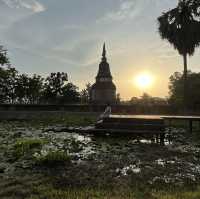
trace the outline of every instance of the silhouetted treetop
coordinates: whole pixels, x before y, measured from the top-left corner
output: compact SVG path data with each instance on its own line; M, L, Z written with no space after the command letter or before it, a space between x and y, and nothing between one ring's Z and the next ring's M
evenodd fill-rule
M0 46L0 65L2 65L9 64L9 60L7 56L7 50L4 49L3 46Z
M159 26L159 32L162 39L165 39L169 41L169 43L173 45L175 49L179 50L179 54L184 55L185 53L191 55L193 55L194 51L196 46L197 48L200 44L200 0L180 0L176 8L164 13L158 18Z

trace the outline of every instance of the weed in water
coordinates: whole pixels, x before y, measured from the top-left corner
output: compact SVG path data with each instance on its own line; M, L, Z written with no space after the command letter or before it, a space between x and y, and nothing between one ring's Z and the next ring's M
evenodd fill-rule
M36 156L36 164L42 166L50 167L54 167L62 165L65 165L66 163L70 163L70 157L66 152L60 151L49 151L47 154L41 155Z
M46 142L45 140L37 139L21 139L17 141L16 142L14 145L14 151L13 155L17 158L19 158L24 155L28 152L31 152L32 149L41 149L41 148Z

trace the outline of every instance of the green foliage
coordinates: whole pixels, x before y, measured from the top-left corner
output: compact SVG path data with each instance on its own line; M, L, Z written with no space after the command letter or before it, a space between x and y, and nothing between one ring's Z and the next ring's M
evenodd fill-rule
M7 67L5 68L0 67L0 103L9 103L32 104L37 104L41 103L48 104L58 104L75 103L80 102L80 94L78 91L78 87L71 83L67 83L68 79L67 73L62 72L52 73L44 80L41 76L34 74L31 78L26 74L19 74L17 70L9 65L9 61L7 57L7 51L0 45L0 65L7 65Z
M183 188L182 190L172 188L168 190L162 189L164 188L151 189L147 187L140 188L118 187L111 189L106 188L104 189L86 188L88 187L80 188L68 188L62 189L56 188L49 184L50 185L42 185L38 186L34 189L35 195L36 196L30 196L30 199L48 198L49 199L69 199L67 198L74 199L87 199L85 198L92 199L198 199L200 196L200 189L198 188L194 190L187 190L187 188Z
M186 112L188 108L187 106L188 102L188 94L187 69L187 55L193 55L196 47L199 47L200 43L200 19L199 21L200 13L199 11L200 7L200 0L179 0L177 7L169 11L164 13L158 18L159 26L159 31L161 38L166 40L171 44L175 47L174 48L178 50L179 54L183 56L184 66L184 78L183 101L184 99L183 104L184 112Z
M169 100L170 104L180 107L182 106L183 102L183 96L184 82L182 74L183 73L175 72L170 78L169 88L170 92L170 96ZM188 75L188 88L189 86L188 93L189 99L187 102L187 107L194 110L200 108L200 90L199 92L200 84L200 73L195 73L189 72Z
M68 80L68 78L67 73L62 73L58 72L56 73L52 73L45 79L44 90L43 97L45 102L52 103L57 103L58 101L59 96L62 96L62 90Z
M17 76L16 81L15 91L16 95L16 102L19 102L20 104L27 103L35 104L39 103L43 88L43 78L40 78L42 77L35 74L31 77L25 74L22 74Z
M90 96L91 84L89 83L87 83L86 86L87 87L80 92L81 103L84 104L88 104L90 101Z
M129 100L129 104L134 105L142 105L146 106L151 105L167 105L167 100L163 98L155 97L153 97L147 94L148 93L143 93L143 94L140 98L136 97L132 97L130 101Z
M62 92L62 96L59 101L59 103L63 104L68 103L75 103L80 101L80 95L78 91L77 92L78 88L78 87L71 83L66 84L64 87L63 85Z
M80 95L78 91L78 87L71 83L67 83L68 79L68 77L67 73L62 73L58 72L56 73L52 73L47 77L45 81L43 95L42 100L44 103L63 104L72 103L76 103L80 101Z
M18 73L15 68L13 68L9 66L10 67L4 68L0 67L0 96L1 102L12 103L13 103L16 96L15 89L16 84L16 80Z
M58 72L59 73L53 73L44 80L41 76L34 74L33 76L29 76L26 74L19 74L15 68L9 66L5 68L0 67L0 103L37 104L41 103L48 104L50 103L55 104L59 104L76 103L80 101L80 95L78 91L78 87L71 83L67 83L67 74Z
M36 164L40 165L41 166L54 167L66 164L66 163L70 163L70 157L66 152L62 151L50 151L46 153L46 154L38 156L37 158L36 156Z
M4 46L0 46L0 65L2 65L9 64L9 60L7 56L7 51L2 47Z
M168 40L170 44L171 44L175 47L174 48L178 50L179 54L184 55L186 54L193 55L194 51L196 46L197 48L200 44L200 22L197 18L199 17L200 0L180 0L176 8L164 13L158 18L159 26L159 32L162 39L164 39Z
M64 147L65 151L69 151L71 153L76 153L80 152L83 148L84 143L83 145L83 143L79 141L74 138L67 138L65 139L64 140L65 145Z
M85 115L69 113L67 113L62 116L57 116L57 117L49 115L49 116L42 120L43 119L39 118L35 120L32 121L33 125L36 124L37 126L38 122L39 122L43 124L44 126L48 126L49 124L54 125L63 124L61 125L77 127L84 126L92 125L96 122L97 118L97 116L93 115Z
M36 148L37 149L41 149L42 145L43 145L47 142L46 141L39 139L21 139L17 141L16 142L14 145L14 155L18 158L26 154L27 152L31 152L31 150Z

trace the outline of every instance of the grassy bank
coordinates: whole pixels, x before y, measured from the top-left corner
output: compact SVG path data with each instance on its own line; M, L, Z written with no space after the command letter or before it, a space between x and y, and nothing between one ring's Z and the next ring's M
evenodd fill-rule
M50 114L45 116L47 117L44 117L40 118L40 117L32 119L26 120L4 120L0 121L0 126L9 129L7 130L12 129L16 127L37 128L44 128L50 126L84 126L93 125L96 121L98 117L98 115L96 114L84 114L72 113L68 113L61 115L53 115L53 116L49 113Z
M150 187L146 186L120 187L114 187L110 188L109 186L104 188L79 187L75 188L65 187L61 187L59 188L52 184L50 179L40 176L32 176L28 175L30 176L19 179L9 179L6 181L0 181L0 198L3 199L200 199L200 187L176 187L172 185L166 188L165 186Z

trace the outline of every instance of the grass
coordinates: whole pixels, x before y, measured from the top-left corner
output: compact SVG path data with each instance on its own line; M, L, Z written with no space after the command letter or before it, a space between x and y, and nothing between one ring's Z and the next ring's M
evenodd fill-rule
M192 191L192 189L180 188L177 189L173 187L166 189L163 187L159 189L153 189L146 187L140 188L120 187L116 187L111 189L107 188L103 189L82 187L76 188L65 187L59 188L54 187L52 184L48 183L50 181L41 176L36 177L29 176L27 177L23 177L17 180L8 179L5 184L0 181L0 198L5 199L3 198L12 199L19 199L23 198L30 199L86 199L200 199L200 188L198 187Z
M31 128L41 129L50 126L60 126L58 125L67 126L74 126L72 127L81 126L88 126L94 124L96 121L98 116L94 114L86 114L70 113L66 113L62 115L53 116L49 115L47 117L43 118L37 118L29 120L24 120L6 121L2 121L0 122L0 126L1 126L8 131L9 131L18 127L23 127L27 129Z
M18 139L14 145L14 150L13 155L18 158L20 158L20 157L25 155L27 152L31 152L32 149L40 149L46 142L46 141L39 139L19 139L19 141Z
M93 115L87 115L77 114L69 113L71 114L67 114L59 116L54 117L48 116L47 118L37 119L39 120L35 119L30 121L31 125L40 125L38 124L45 126L52 125L56 125L73 126L87 126L95 123L97 118L97 116Z
M29 198L27 199L47 199L45 198L52 199L199 199L200 197L200 188L196 188L195 190L188 190L183 188L182 190L171 188L171 190L164 190L164 188L160 190L154 189L145 188L141 189L133 188L128 188L116 187L112 189L104 188L106 189L90 188L85 187L83 188L75 188L77 189L67 187L65 188L59 189L61 188L56 188L49 184L48 185L46 184L47 185L43 185L35 186L32 190L34 194L31 194Z
M70 163L70 157L66 152L60 151L50 151L45 155L43 155L36 157L36 164L40 166L53 167L59 166L61 165L65 165L66 163Z

